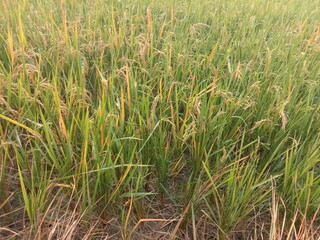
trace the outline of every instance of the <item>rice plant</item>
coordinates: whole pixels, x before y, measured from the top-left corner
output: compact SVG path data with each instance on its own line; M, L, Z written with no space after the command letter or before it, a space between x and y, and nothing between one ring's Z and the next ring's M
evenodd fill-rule
M61 0L0 0L0 239L248 239L320 239L320 67L320 0L269 0L213 0L174 1L160 0L95 0L91 1Z

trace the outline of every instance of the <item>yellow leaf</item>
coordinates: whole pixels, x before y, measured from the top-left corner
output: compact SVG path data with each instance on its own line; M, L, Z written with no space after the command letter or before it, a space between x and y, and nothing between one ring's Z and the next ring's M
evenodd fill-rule
M18 126L23 128L29 132L33 135L39 138L41 138L40 134L36 131L26 126L25 125L18 122L12 119L1 114L0 113L0 118L1 118Z

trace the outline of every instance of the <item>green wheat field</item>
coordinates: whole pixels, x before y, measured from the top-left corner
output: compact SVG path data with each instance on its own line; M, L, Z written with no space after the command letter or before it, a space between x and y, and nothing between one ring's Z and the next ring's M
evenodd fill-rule
M320 240L320 0L72 0L0 0L0 239L60 240L107 239L142 240L146 239L291 240Z

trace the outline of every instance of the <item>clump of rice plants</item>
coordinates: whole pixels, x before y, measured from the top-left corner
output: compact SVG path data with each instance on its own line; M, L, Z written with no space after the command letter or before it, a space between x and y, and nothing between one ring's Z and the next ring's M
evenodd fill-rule
M189 0L185 1L125 0L114 1L38 0L2 0L0 6L0 239L273 239L320 239L320 2L316 0L265 1L261 0Z

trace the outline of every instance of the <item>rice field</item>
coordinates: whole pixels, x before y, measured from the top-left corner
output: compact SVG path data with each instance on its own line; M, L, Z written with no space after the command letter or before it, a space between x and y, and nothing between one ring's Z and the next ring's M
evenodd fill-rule
M170 239L264 240L320 239L320 0L118 0L0 0L0 239L62 239Z

